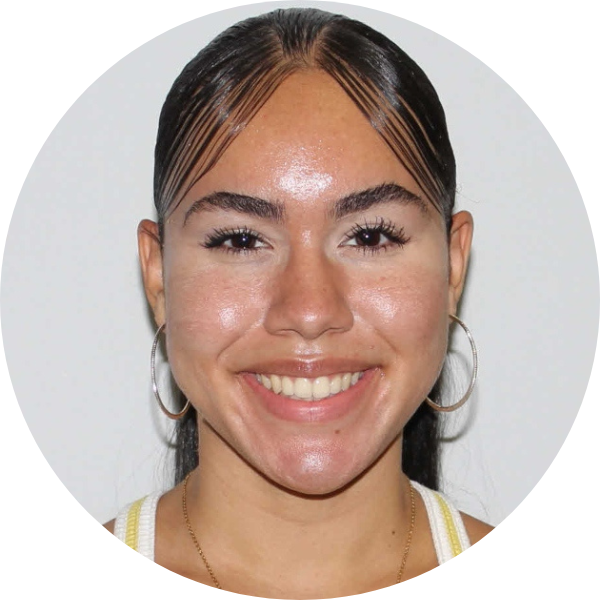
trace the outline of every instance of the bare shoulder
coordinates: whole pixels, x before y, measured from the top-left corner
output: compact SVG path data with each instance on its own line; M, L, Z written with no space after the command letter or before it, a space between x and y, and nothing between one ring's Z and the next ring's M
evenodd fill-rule
M114 533L115 519L112 520L108 522L103 525L108 531L114 535Z
M472 544L473 544L479 541L494 529L494 527L467 514L461 512L461 516L463 520L467 533Z

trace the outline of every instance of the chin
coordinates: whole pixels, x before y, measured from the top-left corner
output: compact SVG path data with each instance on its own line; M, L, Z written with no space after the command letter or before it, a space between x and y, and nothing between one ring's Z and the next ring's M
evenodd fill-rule
M258 469L261 474L281 488L299 495L314 496L320 496L331 495L342 490L362 475L376 459L377 455L373 455L373 460L361 459L356 452L356 447L345 447L341 444L340 443L303 444L310 447L298 448L297 446L284 448L279 447L275 461L269 460ZM271 454L271 459L276 457Z

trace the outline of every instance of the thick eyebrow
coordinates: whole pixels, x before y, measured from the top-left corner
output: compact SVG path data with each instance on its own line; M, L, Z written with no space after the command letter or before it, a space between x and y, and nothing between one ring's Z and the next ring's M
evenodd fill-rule
M366 210L376 205L385 203L396 202L404 204L415 204L424 212L428 211L426 202L419 196L411 192L407 189L397 184L388 183L350 194L338 200L335 204L332 210L332 216L336 219L340 219L348 215Z
M191 215L198 212L215 209L230 210L281 223L285 214L284 206L279 203L273 203L257 197L223 191L218 191L198 199L189 207L185 214L183 223L184 227ZM350 194L336 201L330 213L332 217L338 220L348 215L366 210L378 204L397 202L404 204L416 204L422 211L427 212L427 204L422 198L397 184L381 184L381 185Z
M206 210L218 209L233 211L254 216L261 218L278 222L282 222L284 214L284 206L278 203L273 203L263 199L246 195L223 191L218 191L196 200L185 213L183 224L184 226L192 214Z

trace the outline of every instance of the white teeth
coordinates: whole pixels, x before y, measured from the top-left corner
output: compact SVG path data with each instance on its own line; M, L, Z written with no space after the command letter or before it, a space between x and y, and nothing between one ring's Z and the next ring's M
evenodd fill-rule
M336 375L332 380L331 378L330 387L330 392L332 395L340 392L342 388L342 376L340 375Z
M330 383L328 377L320 377L315 379L312 385L312 394L315 398L320 399L325 398L330 395Z
M282 390L281 392L283 395L290 396L294 395L294 382L288 377L284 376L283 378L282 376Z
M282 383L281 378L277 375L271 375L270 380L271 378L272 390L277 394L279 394L282 390Z
M279 394L299 400L310 401L323 399L341 392L356 384L363 374L362 372L355 372L353 373L346 373L329 376L322 376L314 379L304 378L291 378L286 376L258 374L256 376L257 381L267 388L277 394Z
M294 385L294 395L302 399L308 399L312 397L312 388L311 381L305 378L296 378Z
M261 375L261 381L262 385L266 387L267 389L271 389L272 387L271 381L270 378L266 377L265 375Z
M351 373L346 373L342 375L341 387L343 391L347 390L350 386L351 382L351 377L352 377Z

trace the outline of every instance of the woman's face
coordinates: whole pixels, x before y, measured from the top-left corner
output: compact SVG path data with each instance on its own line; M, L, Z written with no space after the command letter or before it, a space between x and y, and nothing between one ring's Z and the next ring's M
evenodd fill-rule
M315 494L333 492L363 473L396 438L435 382L445 357L450 312L454 311L461 290L471 234L471 217L464 212L455 217L449 245L442 216L425 199L421 189L338 85L322 72L310 71L292 75L279 88L211 170L191 190L166 222L162 262L156 243L140 228L140 250L147 291L158 323L166 322L168 357L175 380L206 421L243 459L273 482L299 492Z

